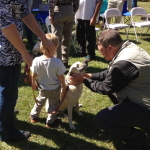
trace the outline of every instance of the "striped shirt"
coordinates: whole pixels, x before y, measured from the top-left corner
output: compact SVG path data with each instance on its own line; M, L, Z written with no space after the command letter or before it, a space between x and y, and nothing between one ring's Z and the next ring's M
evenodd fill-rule
M79 4L79 0L49 0L50 10L50 16L53 17L54 15L54 7L55 7L57 3L72 3L73 5L74 12L76 12L78 8Z

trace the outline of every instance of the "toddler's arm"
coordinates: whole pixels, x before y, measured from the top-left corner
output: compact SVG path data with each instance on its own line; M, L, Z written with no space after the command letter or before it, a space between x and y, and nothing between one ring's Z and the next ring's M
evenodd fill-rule
M58 78L62 86L62 92L65 92L67 87L66 83L65 82L65 78L63 74L62 75L58 75Z
M32 76L32 89L35 90L37 89L38 85L36 81L37 76L38 75L33 73Z

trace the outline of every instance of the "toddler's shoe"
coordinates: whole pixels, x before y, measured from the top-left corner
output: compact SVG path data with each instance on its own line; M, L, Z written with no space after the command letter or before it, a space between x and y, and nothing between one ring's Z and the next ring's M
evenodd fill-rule
M50 128L52 124L46 123L45 127Z
M32 115L29 116L30 120L31 123L35 123L38 122L38 118Z

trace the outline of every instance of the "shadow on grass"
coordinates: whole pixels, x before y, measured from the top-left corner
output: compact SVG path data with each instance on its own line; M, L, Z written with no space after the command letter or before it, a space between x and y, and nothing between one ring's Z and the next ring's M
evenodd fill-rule
M51 140L60 148L55 148L51 147L51 145L47 143L42 145L37 142L33 142L28 140L27 141L23 141L16 143L12 143L14 142L7 143L8 145L13 146L22 150L42 150L40 149L49 150L77 150L93 150L110 150L103 147L97 146L97 145L82 139L83 138L80 138L80 134L83 134L84 136L94 140L97 139L103 141L108 141L106 134L98 129L94 120L94 116L92 114L84 113L85 117L82 117L82 120L78 115L78 118L75 114L75 120L80 124L75 126L78 128L75 130L71 130L69 127L68 123L59 122L61 123L56 125L55 125L51 128L47 128L36 124L32 124L27 122L16 120L17 126L17 127L22 129L25 130L30 130L31 133L35 135L31 135L33 139L34 138L46 138ZM71 133L78 134L79 136L79 138L71 136L70 132ZM59 130L60 128L64 129L69 132L65 133L64 131ZM90 122L89 120L89 116L92 120ZM99 137L98 135L100 132L101 136Z
M80 110L83 114L83 116L78 116L76 112L74 110L73 113L73 122L76 128L76 130L72 130L69 128L68 119L65 123L63 119L62 120L62 121L57 122L50 128L43 127L45 126L45 118L40 118L39 123L41 124L32 124L28 122L23 121L15 120L15 123L19 129L28 130L32 133L31 138L37 138L37 142L34 142L29 140L16 143L7 143L8 145L13 146L22 150L35 150L33 149L39 150L43 149L46 150L50 149L51 150L57 150L57 148L52 147L46 142L44 140L46 139L44 138L49 139L49 141L53 141L57 146L59 150L88 150L111 150L100 146L101 142L106 143L106 145L112 142L113 142L114 146L117 147L120 145L120 141L119 141L114 138L110 136L105 132L99 129L99 127L98 127L95 119L95 115L90 113L84 112L81 107ZM91 141L96 141L94 140L100 141L99 143L95 144L91 142L88 142L88 138ZM42 145L41 144L41 141L39 145L38 143L38 139L42 139L44 142L42 142L43 143L47 143ZM71 136L75 134L79 136L77 137ZM87 140L82 139L84 136Z

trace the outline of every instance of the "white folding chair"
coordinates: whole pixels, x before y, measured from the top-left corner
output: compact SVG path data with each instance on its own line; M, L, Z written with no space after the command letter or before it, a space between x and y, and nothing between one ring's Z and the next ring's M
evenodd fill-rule
M51 33L51 24L49 18L49 16L47 16L45 20L46 25L47 29L47 33Z
M150 20L149 22L147 14L144 8L140 7L134 7L133 9L132 7L130 14L131 12L131 24L128 31L129 32L131 26L133 26L137 42L138 42L138 38L137 34L136 30L137 32L136 28L138 27L143 29L140 30L142 34L144 27L149 27L150 27ZM135 16L141 16L141 15L145 16L146 20L141 22L139 22L135 21L134 15ZM148 33L149 28L148 29L146 33Z
M105 23L104 28L107 29L105 28L117 30L124 29L125 30L127 39L128 39L128 35L126 29L127 28L129 28L129 25L125 24L124 25L124 21L122 20L123 23L112 23L108 23L107 18L110 17L113 19L114 17L116 20L116 17L122 17L122 15L119 9L115 8L111 8L106 10L104 15L105 15L106 22Z

